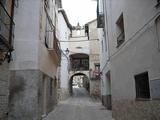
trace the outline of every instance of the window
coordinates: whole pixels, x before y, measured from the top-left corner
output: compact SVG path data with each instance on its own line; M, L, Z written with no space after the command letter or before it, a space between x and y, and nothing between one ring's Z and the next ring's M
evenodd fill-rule
M123 13L122 13L116 23L117 27L117 47L119 47L125 40L125 35L124 28L124 24Z
M149 99L150 98L150 94L149 83L148 72L144 72L146 73L142 73L140 74L135 76L135 80L136 92L136 98L139 99Z

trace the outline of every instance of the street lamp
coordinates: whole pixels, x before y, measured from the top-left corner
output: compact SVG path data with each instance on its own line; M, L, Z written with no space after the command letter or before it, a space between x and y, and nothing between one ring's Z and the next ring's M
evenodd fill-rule
M65 51L66 55L70 54L69 53L69 51L68 47Z

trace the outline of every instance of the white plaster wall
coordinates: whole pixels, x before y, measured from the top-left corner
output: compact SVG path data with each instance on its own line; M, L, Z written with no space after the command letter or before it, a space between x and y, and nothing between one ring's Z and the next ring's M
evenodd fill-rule
M19 0L19 4L18 8L15 8L15 13L14 17L15 25L15 32L14 45L13 60L10 65L11 70L20 70L37 69L43 72L49 76L52 77L56 76L58 63L56 62L55 61L55 56L51 55L45 46L44 37L45 33L46 17L44 9L44 4L42 0L21 0L20 2ZM53 6L55 7L55 1L53 0L54 1L50 0L50 7L52 8ZM51 17L52 18L56 17L54 16L56 15L52 14L54 12L49 12ZM54 9L56 8L51 9L52 11ZM55 23L54 20L53 23Z
M69 43L67 42L61 42L61 48L64 53L64 54L62 54L61 63L60 79L61 83L60 84L61 88L68 88L69 73L68 69L69 71L69 57L67 60L67 56L63 55L65 54L66 54L65 51L68 47L69 49ZM62 31L60 31L59 36L60 34L60 41L67 41L69 40L70 30L67 25L65 20L61 12L59 12L58 17L58 28L61 30L64 30Z
M159 65L160 57L160 53L157 46L158 42L156 35L155 26L155 22L154 20L148 24L147 24L145 28L135 36L133 38L133 35L145 25L145 24L160 10L155 8L156 2L156 0L151 1L149 0L142 1L138 0L121 0L118 2L115 0L111 0L113 1L106 1L107 10L108 32L109 50L111 66L111 79L112 87L111 85L113 101L114 100L129 99L135 99L135 84L134 75L148 71L150 80L160 79L160 63ZM119 48L115 47L117 46L117 41L116 43L117 37L116 33L117 31L116 26L116 22L121 14L123 12L124 19L125 37L125 41Z
M10 69L15 70L35 69L38 69L38 50L39 32L39 17L40 5L40 1L38 0L23 0L19 1L19 7L15 9L14 17L15 27L14 35L15 35L14 41L14 45L13 60L10 65ZM34 7L34 11L33 9Z
M82 41L82 42L69 42L69 46L70 54L81 53L89 54L90 50L89 52L89 41L84 41L84 43L82 40L88 40L88 38L89 37L85 36L85 32L83 28L82 30L78 31L74 30L72 30L72 36L74 37L70 37L70 39L68 40L73 41ZM75 47L82 47L82 49L78 49ZM79 33L81 34L78 34Z

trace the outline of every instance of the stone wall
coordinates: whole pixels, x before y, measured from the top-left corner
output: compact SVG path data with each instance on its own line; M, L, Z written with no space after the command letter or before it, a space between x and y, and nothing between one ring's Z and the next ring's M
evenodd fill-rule
M51 78L40 71L38 70L21 70L17 71L11 71L10 87L9 106L9 120L39 120L44 116L50 112L54 107L57 102L56 97L56 82L54 78ZM51 81L52 79L52 83ZM51 86L52 84L52 88Z
M0 120L5 120L7 116L8 112L8 91L9 77L9 69L8 64L9 63L5 62L4 63L0 65Z
M101 93L100 88L100 80L91 80L90 83L90 95L93 96L100 97L100 91Z
M69 90L69 89L62 88L58 90L58 101L62 101L67 99L67 97L68 99L70 95Z
M112 107L113 109L113 116L115 119L116 120L160 120L160 101L113 101Z

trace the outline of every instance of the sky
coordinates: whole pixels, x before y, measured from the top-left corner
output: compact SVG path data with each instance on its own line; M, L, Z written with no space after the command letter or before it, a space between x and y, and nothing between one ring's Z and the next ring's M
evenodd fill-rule
M96 1L90 0L62 0L62 6L66 12L69 20L71 24L71 25L76 26L78 22L79 22L81 26L88 22L93 20L96 19Z

